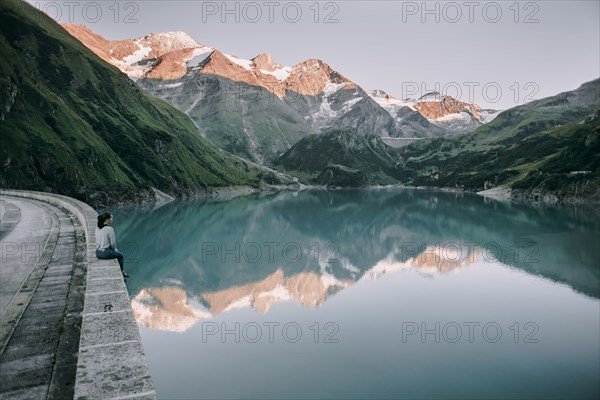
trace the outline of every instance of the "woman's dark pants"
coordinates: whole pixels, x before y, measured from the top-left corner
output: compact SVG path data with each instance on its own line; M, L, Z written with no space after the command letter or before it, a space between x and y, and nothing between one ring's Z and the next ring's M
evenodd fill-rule
M108 248L107 249L101 250L96 250L96 255L98 259L117 259L120 266L121 271L123 271L124 263L124 258L123 254L118 251Z

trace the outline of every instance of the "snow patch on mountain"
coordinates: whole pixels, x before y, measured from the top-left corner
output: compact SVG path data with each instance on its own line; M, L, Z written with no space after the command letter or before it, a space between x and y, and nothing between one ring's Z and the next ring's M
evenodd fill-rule
M251 299L249 295L247 295L233 302L226 307L223 311L224 312L252 306L251 305Z
M285 66L271 71L263 69L260 69L259 72L266 75L271 75L273 76L280 81L284 81L285 80L290 76L292 69L291 67Z
M176 49L191 48L202 47L198 42L185 32L179 31L174 32L169 32L153 33L143 38L135 40L138 41L144 41L147 43L160 43L160 45L167 49L175 50Z
M267 297L271 298L273 302L287 301L291 300L291 296L289 290L281 285L277 285L276 287L269 291L260 293L257 297Z
M124 63L131 66L131 65L139 63L141 61L149 55L152 50L152 48L148 46L141 45L140 43L136 43L139 49L130 55L125 57L122 61Z
M190 59L186 61L188 68L194 69L199 67L199 66L215 49L205 46L198 48L194 49Z
M324 97L328 97L330 96L347 85L345 82L339 83L335 83L330 80L325 84L325 85L322 92Z
M376 103L387 111L393 117L398 121L401 121L402 118L398 117L398 112L401 108L405 107L409 107L410 109L415 110L414 106L415 102L411 101L401 100L391 96L381 90L371 90L366 92Z
M322 283L325 288L336 287L341 287L348 286L336 278L335 277L335 276L327 272L323 272L320 277L320 279Z
M240 57L224 54L225 57L232 62L240 66L249 71L253 71L253 62L250 60L244 59L238 58Z
M183 82L179 82L177 83L166 84L164 83L159 86L159 87L168 89L175 88L179 87L183 85Z
M342 112L345 113L349 111L354 105L363 99L362 97L358 97L349 100L344 103L342 107Z
M460 120L465 121L469 121L472 117L469 113L465 112L460 112L462 113L453 113L442 116L438 118L432 119L430 120L433 122L439 122L456 121Z

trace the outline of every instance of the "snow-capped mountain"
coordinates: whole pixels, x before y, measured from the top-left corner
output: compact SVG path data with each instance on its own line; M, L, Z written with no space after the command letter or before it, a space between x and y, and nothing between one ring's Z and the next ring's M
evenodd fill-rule
M432 124L441 128L445 129L450 133L464 133L475 129L483 124L492 120L501 111L482 109L476 104L463 102L449 96L445 96L437 92L431 92L424 95L418 99L409 99L401 100L389 95L382 90L372 90L368 93L378 104L389 112L391 116L395 118L397 122L401 124L405 121L407 116L413 116L415 111Z
M95 33L84 25L65 23L62 27L93 51L104 60L117 67L133 79L148 77L167 80L180 78L188 71L185 62L203 52L209 52L213 50L196 42L193 38L184 32L152 33L142 38L111 41Z
M109 41L82 25L64 24L65 29L98 55L127 74L149 93L165 100L189 115L202 135L229 152L263 163L269 163L306 135L335 127L354 127L359 134L373 134L385 137L430 137L470 131L486 121L478 106L458 101L448 97L430 95L415 101L400 101L380 91L368 92L321 60L310 59L289 67L275 62L269 54L263 53L249 59L227 54L199 43L184 32L153 33L143 38Z

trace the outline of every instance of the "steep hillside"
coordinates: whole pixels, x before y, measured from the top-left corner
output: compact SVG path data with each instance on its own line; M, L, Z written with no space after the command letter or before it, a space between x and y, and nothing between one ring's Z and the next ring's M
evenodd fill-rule
M276 167L308 182L338 186L361 186L365 184L387 184L396 183L400 176L400 171L397 167L401 160L399 149L388 147L379 137L372 135L364 136L349 128L332 130L319 134L311 135L303 139L280 157L276 162ZM365 180L361 174L365 175Z
M50 191L68 195L96 204L112 201L139 201L153 198L152 187L175 196L206 190L214 186L241 185L259 185L260 181L248 163L225 153L199 136L195 127L186 115L164 102L147 95L123 73L104 62L52 20L26 3L0 2L0 141L0 186L5 187Z
M516 189L513 193L536 199L547 195L553 200L582 199L600 200L600 123L597 112L600 108L600 79L584 84L578 89L510 109L500 114L495 120L467 135L453 139L423 140L401 149L402 159L401 167L404 182L416 185L465 188L471 190L482 190L498 186Z

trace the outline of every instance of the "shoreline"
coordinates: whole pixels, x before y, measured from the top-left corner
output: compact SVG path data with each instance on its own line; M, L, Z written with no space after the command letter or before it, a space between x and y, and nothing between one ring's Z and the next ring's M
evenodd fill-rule
M533 190L529 192L513 189L503 186L494 187L486 190L478 191L451 187L417 186L399 184L381 185L368 185L360 187L329 187L325 185L308 185L298 182L289 184L267 185L262 187L240 186L213 187L196 191L188 195L177 197L172 196L153 188L152 190L161 194L159 200L140 203L132 202L122 203L118 205L132 206L146 204L157 208L176 200L195 199L200 199L225 201L240 197L261 193L271 193L287 191L296 192L307 190L323 190L328 191L351 190L396 190L400 189L452 193L468 193L481 196L485 198L506 202L525 203L533 205L586 206L598 204L600 200L569 196L560 196L551 192L541 192ZM165 196L169 199L164 200Z
M517 190L502 186L495 187L485 190L478 191L451 187L417 186L399 184L379 185L368 185L360 187L329 187L325 185L309 185L298 182L286 184L270 184L260 187L246 186L230 186L199 188L180 195L176 195L165 193L154 187L148 190L143 189L137 192L137 196L127 196L127 198L116 198L109 195L103 197L101 201L93 202L98 193L92 193L87 200L79 200L89 203L94 209L101 210L111 207L148 206L154 208L158 208L175 201L197 199L225 201L240 197L263 193L271 193L287 191L296 192L307 190L323 190L328 191L351 190L396 190L400 189L454 193L470 193L498 201L524 203L535 205L543 204L548 205L581 206L600 204L600 199L579 197L550 192ZM19 189L12 189L2 188L2 190L21 190ZM63 194L47 192L53 194L61 195Z

